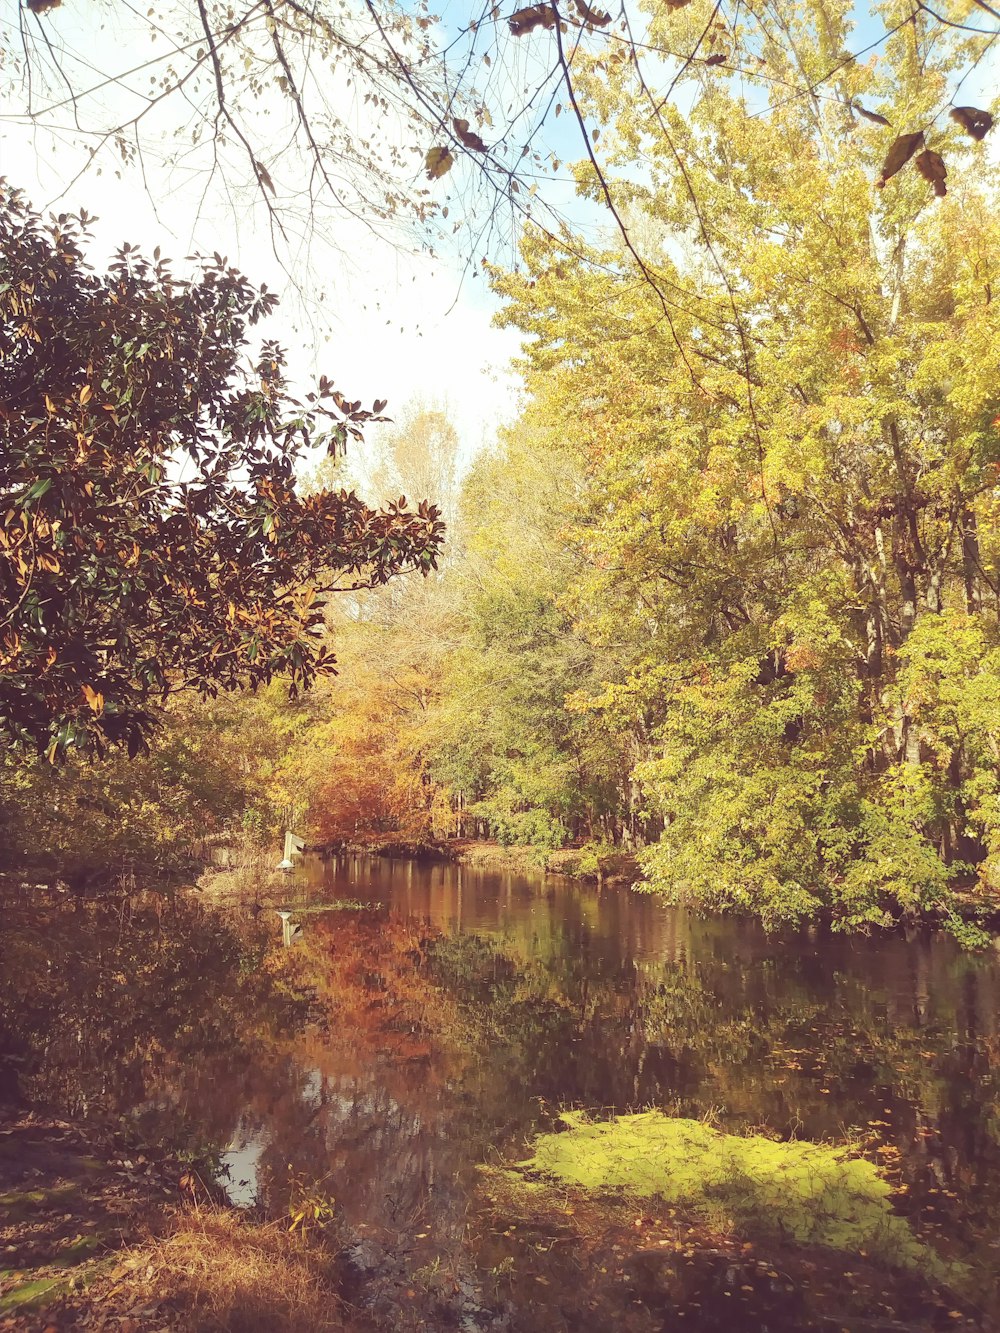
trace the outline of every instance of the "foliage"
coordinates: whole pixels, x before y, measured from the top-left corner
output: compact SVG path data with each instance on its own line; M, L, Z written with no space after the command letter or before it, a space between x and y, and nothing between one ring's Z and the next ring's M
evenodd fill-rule
M175 873L197 864L212 841L247 842L255 824L255 842L267 833L269 870L273 864L271 849L278 833L277 812L271 813L266 831L253 804L265 797L271 756L283 748L280 733L268 732L261 697L250 710L238 708L230 698L207 702L178 696L164 710L155 747L132 760L115 750L101 764L72 752L63 764L53 766L41 758L8 754L0 764L0 855L8 865L56 872L80 889L92 880Z
M125 244L105 275L90 270L82 253L88 219L64 216L45 225L17 192L4 185L0 194L0 494L5 512L0 538L0 597L3 603L0 726L7 739L55 756L122 743L133 756L145 746L157 705L177 689L213 695L287 676L294 691L333 669L332 655L316 641L326 593L344 586L380 584L404 570L433 568L443 531L434 507L373 509L346 491L299 495L293 465L313 443L337 449L372 415L339 395L324 378L305 406L289 397L281 348L266 342L253 363L245 362L247 332L274 308L275 298L214 256L194 279L180 279L157 253L151 263Z
M582 559L561 601L609 668L597 688L582 682L569 704L628 740L655 841L642 858L649 884L675 900L754 912L770 925L828 913L844 928L866 929L930 912L959 931L965 889L987 904L997 882L998 626L996 515L1000 452L1000 328L994 293L995 199L983 150L955 124L937 127L935 143L962 174L961 191L940 199L905 169L872 191L891 133L877 116L856 120L850 108L862 104L901 128L931 115L935 96L970 54L968 33L935 34L915 23L891 37L878 64L843 66L827 99L787 98L775 88L753 104L728 80L691 72L689 112L651 106L639 72L627 61L580 81L583 108L606 122L602 140L622 173L612 193L635 221L631 248L525 233L522 272L494 276L507 305L501 319L526 333L523 370L553 447L577 460L586 478L584 496L562 513ZM799 5L787 20L799 70L819 67L852 37L850 5ZM770 68L792 73L795 60L776 34ZM650 18L652 40L665 40L673 16L659 9ZM595 197L603 186L581 167L579 188ZM648 268L660 277L659 297L645 279Z
M323 1180L313 1181L289 1169L289 1181L288 1230L291 1234L297 1231L303 1239L316 1230L323 1231L335 1216L335 1200L321 1188Z
M463 792L464 808L503 842L527 842L548 848L559 846L572 836L600 831L617 805L629 766L621 745L598 720L576 716L566 710L567 696L588 683L597 688L603 665L601 657L577 632L560 602L578 568L575 555L564 535L565 510L583 481L574 460L554 452L544 426L529 419L505 434L498 449L478 459L465 482L458 528L463 547L461 564L449 576L455 591L453 648L446 660L437 704L430 712L427 731L431 774L450 790Z

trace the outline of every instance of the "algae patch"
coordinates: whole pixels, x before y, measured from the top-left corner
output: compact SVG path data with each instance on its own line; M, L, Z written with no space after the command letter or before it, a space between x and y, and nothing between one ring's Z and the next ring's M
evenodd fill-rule
M940 1271L945 1265L914 1236L906 1220L892 1212L890 1187L872 1163L850 1156L846 1148L806 1142L779 1142L757 1135L743 1137L722 1133L701 1122L650 1111L592 1124L580 1111L561 1116L566 1130L538 1137L533 1156L518 1166L518 1172L536 1172L569 1186L663 1198L666 1203L688 1209L712 1225L745 1233L778 1235L790 1241L864 1253L896 1265Z

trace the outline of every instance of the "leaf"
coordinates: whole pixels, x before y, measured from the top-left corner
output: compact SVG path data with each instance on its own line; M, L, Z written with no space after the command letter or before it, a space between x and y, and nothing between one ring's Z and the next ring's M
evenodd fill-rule
M871 123L885 127L891 127L891 122L885 117L879 113L867 109L859 103L855 102L851 104L854 111Z
M487 152L487 146L480 136L470 129L468 121L463 119L453 119L453 127L457 136L464 147L483 153Z
M545 3L540 3L516 11L508 20L510 31L513 36L519 37L533 31L539 27L550 29L554 28L557 20L556 12L552 5Z
M935 196L943 197L948 193L945 181L947 170L941 155L932 150L926 150L915 158L915 167L924 178L933 185Z
M449 172L454 163L454 156L447 147L433 147L426 153L425 164L429 180L435 180L441 178Z
M919 131L910 134L898 136L891 145L884 161L880 177L875 181L875 188L883 189L887 181L901 169L923 145L924 141L923 133Z
M263 164L255 160L254 165L259 181L272 195L276 194L275 186L269 173Z
M692 1L690 0L665 0L666 7L671 10L677 10L683 8Z
M90 401L93 391L91 386L88 384L82 387L80 391L79 398L80 403L84 405Z
M973 107L954 107L950 113L950 117L954 120L976 141L981 141L993 126L994 122L992 116L989 112Z
M39 14L60 6L63 0L27 0L27 7L32 13Z
M95 714L101 713L104 707L104 698L103 694L96 690L89 684L86 683L82 685L82 691L89 706Z
M606 12L594 10L583 0L574 0L576 9L585 21L596 27L603 27L611 22L611 15Z
M29 503L39 499L46 494L53 484L53 477L45 477L35 481L28 490L24 498L24 503Z
M707 58L703 63L707 66L716 66L725 64L728 59L728 53L715 53Z

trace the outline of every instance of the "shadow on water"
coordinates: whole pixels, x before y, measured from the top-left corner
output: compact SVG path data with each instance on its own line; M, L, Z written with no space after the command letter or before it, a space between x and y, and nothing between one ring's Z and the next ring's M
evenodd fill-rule
M0 1071L6 1091L72 1115L116 1118L142 1137L218 1152L232 1198L281 1211L294 1180L319 1180L353 1239L350 1261L358 1283L380 1286L394 1327L410 1327L398 1306L405 1293L447 1297L472 1329L476 1309L510 1297L512 1272L543 1284L516 1329L589 1327L567 1302L565 1283L582 1281L564 1251L586 1251L582 1236L532 1240L542 1222L519 1202L521 1228L507 1226L480 1168L525 1159L535 1136L555 1129L560 1111L577 1107L596 1119L653 1107L737 1134L759 1129L776 1139L852 1144L893 1187L893 1210L936 1255L971 1266L979 1298L993 1303L1000 1260L1000 972L996 955L962 955L948 939L927 935L855 940L809 931L770 939L745 921L697 919L625 890L597 891L559 880L474 872L457 867L344 857L309 861L279 889L304 923L303 942L274 961L281 925L269 910L237 927L188 903L128 915L96 907L82 921L26 904L8 913L0 950ZM660 1328L668 1285L656 1297L627 1298ZM811 1326L802 1312L749 1324L748 1328ZM559 1304L545 1305L544 1285L565 1266ZM634 1326L598 1300L595 1316ZM642 1283L623 1261L623 1279L642 1294ZM302 998L310 985L319 991L319 1005Z

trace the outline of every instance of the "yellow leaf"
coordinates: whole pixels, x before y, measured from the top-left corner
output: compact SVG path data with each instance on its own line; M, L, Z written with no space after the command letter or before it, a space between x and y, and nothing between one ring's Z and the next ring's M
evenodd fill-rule
M454 156L447 147L432 147L426 154L425 163L429 180L437 180L449 172L454 163Z
M83 386L80 391L79 400L82 405L88 403L92 396L92 389L89 384Z
M100 713L103 709L104 705L104 696L89 684L82 685L82 691L90 708L96 713Z

